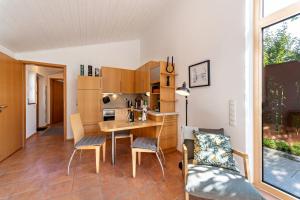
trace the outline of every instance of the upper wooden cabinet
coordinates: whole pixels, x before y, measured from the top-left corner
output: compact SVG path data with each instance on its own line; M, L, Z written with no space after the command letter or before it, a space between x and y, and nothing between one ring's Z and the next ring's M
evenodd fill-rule
M127 94L134 93L134 70L123 69L117 68L107 67L103 67L101 68L102 80L102 85L103 83L102 89L103 93L125 93Z
M142 66L135 71L135 92L138 93L145 93L150 91L150 73L148 64L146 64Z
M99 90L101 87L100 77L84 76L78 76L78 88L79 90L90 89Z
M109 67L101 67L102 83L102 92L105 93L120 93L121 91L121 69Z
M134 79L135 75L134 70L121 69L121 93L130 94L130 93L134 93Z

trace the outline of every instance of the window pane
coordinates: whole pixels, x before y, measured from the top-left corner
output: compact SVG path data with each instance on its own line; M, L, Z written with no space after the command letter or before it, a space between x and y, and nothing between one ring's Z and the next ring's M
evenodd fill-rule
M286 7L291 4L295 3L300 0L263 0L263 16L266 16L283 8Z
M284 21L263 29L263 50L262 87L262 112L263 128L262 132L263 140L263 181L277 188L300 198L300 28L300 14Z

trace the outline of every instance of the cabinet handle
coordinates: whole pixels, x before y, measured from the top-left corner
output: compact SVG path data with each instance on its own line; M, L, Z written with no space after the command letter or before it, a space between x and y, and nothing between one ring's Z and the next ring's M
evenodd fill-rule
M0 112L1 114L2 110L8 107L7 105L0 105Z
M0 109L3 109L9 107L6 105L0 105Z

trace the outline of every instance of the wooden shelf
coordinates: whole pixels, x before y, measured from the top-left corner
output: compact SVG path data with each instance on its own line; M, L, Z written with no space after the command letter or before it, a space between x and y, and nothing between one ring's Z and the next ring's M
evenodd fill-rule
M169 86L161 86L159 87L164 88L175 89L175 87Z
M176 76L179 74L172 73L160 72L161 75Z
M160 95L160 93L151 93L151 95Z

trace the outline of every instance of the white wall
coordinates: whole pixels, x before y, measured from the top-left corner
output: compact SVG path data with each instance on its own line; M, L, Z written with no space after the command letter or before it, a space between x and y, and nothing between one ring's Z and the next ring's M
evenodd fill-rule
M183 81L188 81L188 66L195 63L209 59L211 62L211 86L191 89L191 95L189 98L188 124L194 126L210 128L225 128L226 134L231 136L233 147L246 152L245 119L245 34L245 1L237 0L229 0L225 1L213 0L203 0L177 1L168 8L168 14L164 13L147 31L141 39L141 59L142 63L150 59L166 59L166 56L174 55L176 66L175 68L178 74L176 82L177 86L181 85ZM229 127L229 114L228 101L232 99L236 101L236 113L237 123L236 127ZM185 123L185 102L184 97L177 96L176 110L180 112L179 121L179 126Z
M69 117L71 113L75 113L77 111L76 104L77 77L80 71L80 64L91 65L95 67L106 66L104 65L113 66L122 66L133 69L137 68L140 63L140 44L139 40L135 40L131 41L128 41L95 45L76 47L58 49L41 51L30 52L22 53L16 53L15 56L18 59L30 60L35 61L62 64L67 64L67 121L68 119L67 128L67 137L72 139L72 134L70 126Z
M36 104L28 104L29 91L28 82L28 75L29 71L30 71L36 75L36 72L32 71L27 67L25 72L26 80L26 138L30 137L32 135L36 132Z
M38 87L39 95L39 114L38 127L42 127L47 125L47 115L46 117L47 112L46 101L47 103L46 97L47 97L46 93L47 83L47 78L44 76L40 75L37 77L39 77L38 81L39 83Z

